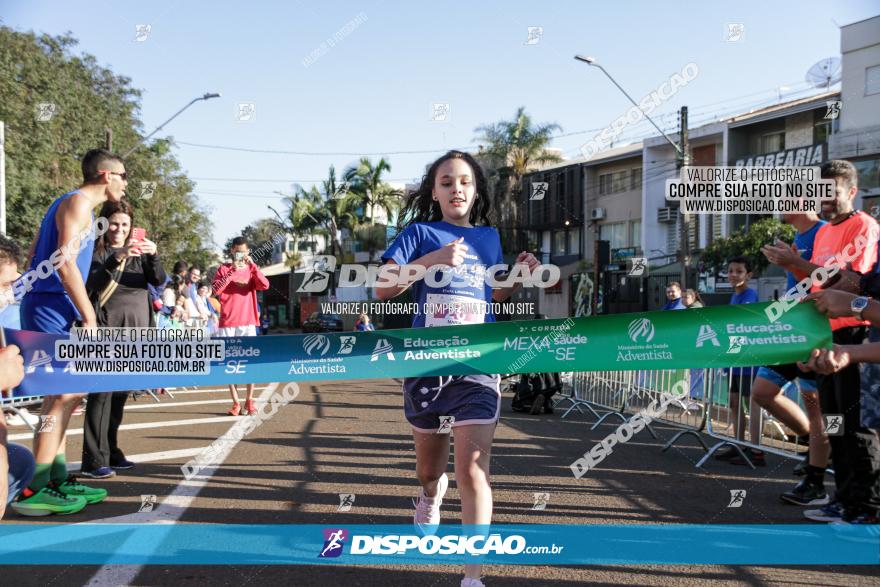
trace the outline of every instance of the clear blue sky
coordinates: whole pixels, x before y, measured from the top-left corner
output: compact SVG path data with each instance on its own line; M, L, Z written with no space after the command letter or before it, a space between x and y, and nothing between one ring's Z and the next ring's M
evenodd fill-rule
M557 122L570 135L553 141L569 157L577 156L579 146L628 109L627 101L600 72L572 59L575 53L595 56L637 100L693 60L701 74L658 111L664 124L674 125L674 112L682 105L690 106L692 127L722 114L777 100L776 86L790 86L787 96L803 96L805 71L819 59L840 54L839 27L880 13L877 0L770 2L510 2L424 3L365 0L357 2L212 2L48 1L1 0L3 23L16 29L59 34L70 30L83 49L143 90L142 119L150 131L191 99L207 91L223 93L223 98L198 103L160 133L181 142L255 149L344 153L388 153L392 179L411 182L433 158L448 148L476 147L474 127L510 117L521 104L537 122ZM331 163L339 173L358 158L354 155L306 156L223 151L180 144L176 153L185 170L198 182L198 198L212 210L215 243L220 245L251 221L271 214L266 205L280 206L275 190L290 191L292 180L305 184L325 177ZM361 12L367 19L306 68L302 61ZM452 111L448 123L431 122L429 114L433 102L448 102ZM255 102L257 119L249 124L235 120L238 102ZM745 24L742 42L725 42L726 23ZM525 44L528 26L544 27L538 44ZM136 24L152 25L145 42L134 42ZM632 137L650 130L645 122L626 132ZM402 151L434 151L438 153L394 154Z

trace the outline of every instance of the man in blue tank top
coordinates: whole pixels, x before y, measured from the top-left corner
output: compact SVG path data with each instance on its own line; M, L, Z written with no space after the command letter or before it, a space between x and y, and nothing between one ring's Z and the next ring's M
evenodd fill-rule
M95 312L86 290L85 283L91 263L95 237L93 209L108 200L119 202L125 194L127 177L121 157L99 149L87 152L82 161L83 184L79 188L60 197L49 207L28 255L29 269L13 289L19 294L24 293L21 303L21 323L24 330L52 333L67 333L78 320L85 328L97 326ZM76 513L88 504L103 501L107 495L106 490L87 487L77 482L75 477L68 476L65 455L65 434L72 412L85 395L78 393L44 397L40 424L33 443L36 466L33 481L10 506L18 513L31 516ZM34 356L24 356L26 373L47 367Z

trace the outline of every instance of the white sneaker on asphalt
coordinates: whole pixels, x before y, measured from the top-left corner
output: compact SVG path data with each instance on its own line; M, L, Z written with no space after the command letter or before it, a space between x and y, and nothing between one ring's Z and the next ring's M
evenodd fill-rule
M444 473L439 479L437 485L437 493L435 497L427 497L422 489L420 492L414 516L414 525L425 535L435 532L440 523L440 507L442 504L442 500L448 488L448 476Z
M461 587L485 587L484 583L480 579L470 578L464 578L461 582Z

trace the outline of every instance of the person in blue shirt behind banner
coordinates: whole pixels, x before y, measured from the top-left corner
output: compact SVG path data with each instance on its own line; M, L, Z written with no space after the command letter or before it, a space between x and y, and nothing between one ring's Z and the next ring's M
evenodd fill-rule
M829 503L829 498L824 488L824 477L830 451L830 447L824 427L816 383L815 374L800 371L796 364L761 366L757 372L751 394L754 403L792 430L797 436L799 444L808 444L808 456L795 467L795 473L806 476L792 490L781 493L780 498L785 502L803 506L820 506ZM826 224L815 212L795 214L782 214L782 220L797 230L792 247L802 258L808 260L812 258L815 237L822 225ZM805 410L782 392L786 385L796 382L803 401ZM750 422L750 437L753 444L761 444L761 418L752 418ZM788 271L785 298L797 297L795 286L798 280L792 272ZM751 460L764 460L763 453L753 450ZM741 459L737 458L730 462L740 463Z
M745 425L743 412L740 397L750 397L751 385L756 371L751 367L735 367L730 369L729 395L730 415L733 421L735 437L738 440L744 440ZM743 256L738 256L731 259L728 263L728 281L734 290L729 303L733 305L756 303L760 300L757 291L748 287L748 283L752 277L752 268L751 261ZM721 460L733 460L738 454L733 447L728 445L716 452L715 458ZM739 343L734 336L729 340L730 350ZM764 464L763 461L754 464Z
M418 190L409 195L400 217L400 226L404 228L383 255L387 272L393 275L393 285L375 287L380 300L389 300L411 287L416 307L412 327L425 327L494 322L491 303L507 300L519 285L494 289L487 279L487 269L503 262L499 233L489 225L490 200L487 180L482 169L471 155L451 150L431 165ZM422 487L413 521L423 533L432 533L440 522L439 510L448 485L447 470L450 447L450 432L455 436L455 474L462 505L462 523L466 525L487 525L491 523L492 495L489 481L491 446L500 411L501 400L498 375L464 375L405 378L403 386L405 415L412 427L416 453L416 473ZM466 565L462 586L480 587L480 565ZM516 260L518 270L532 271L540 264L532 254L521 251ZM424 278L416 279L411 269L427 269ZM501 281L503 276L490 276Z
M662 310L683 310L687 309L682 300L682 293L680 284L677 282L672 282L667 285L666 291L667 303L663 306Z

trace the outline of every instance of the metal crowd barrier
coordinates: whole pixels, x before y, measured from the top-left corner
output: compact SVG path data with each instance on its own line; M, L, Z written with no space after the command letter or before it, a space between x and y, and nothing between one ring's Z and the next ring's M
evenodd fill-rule
M758 368L743 368L739 378L732 376L731 369L716 369L719 384L710 388L708 396L710 408L705 433L717 441L697 464L699 468L719 449L725 446L732 446L751 468L755 468L750 457L742 448L750 448L791 459L802 459L808 446L798 442L797 435L771 416L747 395L743 393L747 385L753 386ZM798 384L788 384L780 392L796 403L806 414L806 410ZM738 395L741 431L738 438L735 433L734 418L733 393ZM760 437L757 443L751 436L750 430L754 418L758 419L757 429Z
M0 417L5 418L5 413L8 411L20 417L31 430L36 432L36 426L26 419L20 408L29 408L41 406L43 398L39 396L7 397L5 390L0 396ZM39 411L35 414L28 412L39 417Z
M617 371L594 371L590 372L575 372L572 377L572 392L571 396L564 397L558 404L568 401L573 404L560 417L566 418L573 410L577 410L580 414L584 414L583 408L587 409L597 420L591 429L594 429L610 415L615 414L625 421L623 410L625 406L627 391L624 387L623 380L629 372ZM607 411L601 417L596 409Z
M693 436L705 450L709 450L699 432L705 428L706 410L703 400L706 396L706 387L712 383L712 370L696 369L679 369L674 370L638 371L634 372L636 385L627 402L627 410L633 413L646 409L653 401L659 406L661 401L661 393L665 392L671 394L675 393L682 383L687 391L685 395L668 404L665 411L654 420L680 429L661 449L665 452L684 436ZM654 431L649 428L649 432L656 438Z
M585 415L584 408L596 419L591 431L612 416L626 422L629 415L642 411L655 401L659 403L662 392L672 393L677 384L684 382L688 391L686 395L668 405L666 411L653 420L680 429L663 447L665 452L684 436L696 438L706 454L695 464L699 469L722 446L732 446L751 468L755 468L749 456L743 449L748 447L787 458L798 459L803 458L805 445L798 443L796 434L772 417L741 392L746 385L751 386L758 368L742 368L743 374L739 379L732 377L730 368L573 372L570 393L557 400L556 407L571 404L561 417L566 418L573 410ZM741 406L741 422L747 438L751 418L759 418L760 441L756 443L737 438L734 434L732 400L733 392L737 392ZM790 384L781 391L806 412L802 398L796 385ZM705 441L702 433L717 441L710 448ZM658 438L650 424L645 427L653 437Z

